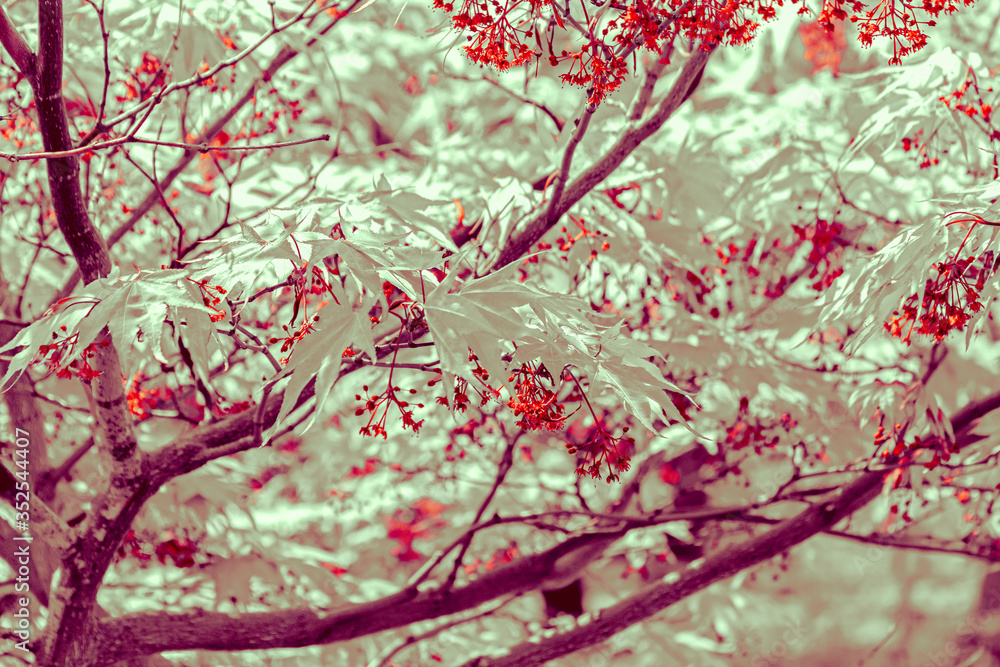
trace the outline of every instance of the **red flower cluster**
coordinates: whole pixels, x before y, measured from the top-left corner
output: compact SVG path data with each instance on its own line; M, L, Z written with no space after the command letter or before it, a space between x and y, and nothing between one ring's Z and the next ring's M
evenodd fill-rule
M152 415L152 410L171 398L172 393L169 387L155 387L147 388L141 385L148 378L143 374L139 373L134 377L130 386L126 393L127 404L130 412L139 422Z
M969 67L962 83L958 88L946 96L941 96L939 100L948 107L964 114L976 124L991 141L1000 139L1000 130L993 126L992 121L993 104L984 99L983 92L979 86L978 78L973 68ZM993 87L986 87L985 92L994 93ZM993 177L997 177L996 170Z
M202 294L203 304L214 312L210 316L211 321L215 322L219 322L227 318L225 310L219 308L222 298L227 292L222 286L217 285L213 286L207 284L207 278L199 281L188 278L186 279L196 285Z
M378 458L370 458L366 460L363 468L359 468L358 466L353 466L350 472L345 475L344 479L350 479L363 477L373 473L376 471L377 467L381 462Z
M595 11L590 4L581 0L578 12L548 0L464 0L457 11L453 2L435 0L434 6L452 14L454 28L470 32L465 51L473 62L492 65L500 71L546 57L552 67L568 61L570 70L561 75L562 81L589 88L590 103L597 104L621 85L628 70L628 56L638 46L656 53L662 40L670 40L679 35L711 44L745 44L752 40L760 24L757 19L772 19L783 0L638 0L618 5L610 2ZM567 25L573 27L583 40L576 49L555 49L556 30L566 30Z
M597 236L597 232L587 229L584 217L576 218L569 214L569 218L581 231L574 235L569 232L567 227L564 226L559 229L565 235L559 237L556 242L560 250L565 252L571 249L575 243L583 239ZM609 244L605 242L602 246L602 250L607 250Z
M306 334L314 332L314 326L318 318L315 315L305 319L296 332L290 331L288 325L281 325L287 335L283 337L273 337L268 340L271 345L282 340L281 353L289 352L297 342L304 338ZM289 357L285 357L279 360L283 366L287 362Z
M730 427L726 428L726 438L725 443L736 451L752 446L757 454L761 454L764 448L772 449L778 445L781 437L776 433L779 428L789 433L799 423L788 413L782 413L777 421L763 422L756 418L751 422L745 410L741 410L742 416Z
M384 392L375 396L368 396L368 385L362 387L366 395L364 405L356 409L355 415L360 416L367 412L371 414L368 424L359 430L360 435L376 437L380 435L387 440L385 427L390 406L394 405L400 413L403 430L410 428L416 433L423 424L424 420L415 421L413 417L413 406L408 402L397 397L397 392L401 392L401 388L390 384ZM421 408L425 406L421 403L417 403L414 407ZM414 395L418 391L414 389L410 389L409 393ZM361 394L356 394L356 400L362 400ZM376 422L376 416L381 410L381 416Z
M791 224L794 236L786 245L779 236L766 243L756 237L750 238L744 247L731 242L726 246L719 245L714 248L721 265L702 267L698 273L688 270L684 276L691 287L669 282L666 287L672 292L672 300L682 302L688 312L695 312L691 297L700 305L706 305L706 298L722 285L732 286L733 281L726 277L737 262L741 263L746 274L750 279L750 293L772 299L780 298L790 286L788 271L790 261L797 257L797 250L810 241L813 246L805 259L811 266L808 277L816 280L810 286L818 292L826 289L844 272L837 251L848 243L840 237L845 228L840 222L817 218L801 225ZM721 316L720 307L711 307L708 312L714 319ZM734 302L730 299L724 304L729 311L734 311ZM716 293L716 303L722 305L722 298ZM708 246L713 242L707 237L702 242Z
M67 379L75 376L88 383L101 374L89 364L89 359L94 357L97 345L107 348L110 344L110 340L106 340L88 345L77 358L70 362L65 368L61 368L64 359L73 355L80 334L76 333L65 338L59 339L57 334L53 333L53 343L39 345L38 360L45 363L51 371L55 371L58 378ZM66 332L66 326L62 325L61 329Z
M180 538L174 537L159 544L155 549L156 555L161 564L165 564L168 557L176 567L181 567L186 568L195 566L194 555L198 553L198 547L196 543L187 538Z
M553 385L553 379L543 365L536 366L530 363L523 365L509 377L509 381L514 383L515 392L507 404L521 419L515 424L525 430L555 430L562 427L566 418L563 404L558 403L556 393L540 384L543 380Z
M456 29L467 30L472 33L468 38L469 43L465 48L467 54L473 62L491 65L501 71L527 62L535 55L531 49L521 41L521 37L529 39L533 36L533 30L524 26L527 21L519 22L519 28L512 24L509 18L517 7L521 4L520 0L506 0L502 3L497 0L465 0L460 11L453 16L453 24ZM536 19L540 14L540 10L544 2L531 2L528 10ZM453 10L453 3L436 0L433 7L443 9L450 14Z
M170 77L169 63L163 63L154 55L144 51L141 57L141 63L134 68L134 73L130 69L126 79L122 82L125 88L125 96L116 96L116 100L120 103L136 99L145 101L166 84Z
M815 22L802 24L799 28L799 34L805 48L804 59L813 64L811 74L815 74L825 69L829 69L835 78L839 75L840 67L847 44L844 25L842 21Z
M858 27L859 41L868 48L876 37L890 37L895 52L888 64L900 64L902 58L923 48L927 42L927 37L921 26L931 27L935 25L934 19L943 14L948 15L957 12L960 5L972 6L976 0L877 0L870 10L871 0L825 0L818 21L832 30L832 22L849 19ZM849 7L852 13L849 17L843 7ZM917 18L922 14L926 16L925 21Z
M222 416L237 414L244 412L252 407L253 404L249 401L238 401L225 405L221 402L214 406L214 410L217 415ZM169 392L165 395L169 398Z
M588 262L592 261L597 258L599 252L606 252L610 247L610 243L602 240L599 247L596 242L597 238L605 235L587 228L584 217L577 218L569 214L570 219L581 230L574 234L569 231L568 227L564 226L559 229L563 235L556 238L555 245L563 254L559 256L562 261L568 261L570 251L576 243L586 239L595 239L588 242L591 250ZM539 253L554 248L553 244L541 240L537 245ZM539 263L540 254L534 254L522 261L523 265ZM529 275L525 269L521 269L520 281L525 282ZM616 204L620 207L624 207L615 200Z
M165 564L168 558L177 567L189 568L195 565L194 556L200 551L197 542L185 537L177 537L168 532L165 540L154 547L154 552L161 564ZM130 555L140 562L142 567L146 567L151 559L151 555L145 552L145 543L135 535L134 530L129 530L125 535L122 542L117 551L117 555L120 559Z
M884 324L885 330L909 346L914 329L919 334L933 336L936 341L940 341L952 331L962 331L974 312L978 312L983 306L979 299L986 280L994 271L993 255L992 250L978 258L972 256L961 259L951 258L932 267L937 273L936 277L927 280L922 297L919 292L909 296L903 304ZM978 266L972 266L978 261L982 263Z
M808 275L809 278L820 278L811 285L815 291L822 291L830 287L833 281L843 273L843 266L835 265L831 255L844 244L839 238L840 233L844 230L844 225L835 221L829 222L823 219L817 219L815 223L803 227L793 224L792 227L801 242L807 240L812 241L813 247L806 260L814 266Z
M626 186L618 186L610 188L604 190L603 193L610 198L613 204L620 209L626 210L630 213L634 213L642 199L641 194L642 186L634 181ZM635 190L637 194L635 203L629 207L618 199L624 192Z
M943 424L944 420L944 413L939 409L936 415L929 410L925 413L932 432L927 437L915 436L910 443L905 440L905 430L902 424L896 422L888 433L884 425L880 422L873 440L876 448L880 449L879 455L885 459L892 457L898 459L909 452L916 453L923 451L928 451L933 453L932 459L922 465L931 471L942 463L950 460L952 454L959 451Z
M938 164L939 158L930 158L927 149L927 144L921 140L923 129L917 131L913 137L904 137L902 140L902 145L904 152L909 152L911 149L915 151L917 160L920 168L925 169Z
M726 433L725 444L734 450L740 450L752 445L757 454L761 454L764 447L772 449L780 443L780 437L777 433L778 429L784 430L787 434L799 424L789 413L782 413L778 418L763 421L758 417L750 417L750 397L745 395L740 397L736 418L732 425L725 427Z
M480 408L491 400L498 397L500 392L488 383L489 373L478 362L478 356L469 348L469 360L475 364L472 374L481 387L473 386L473 390L480 396ZM453 399L451 404L446 396L442 396L435 399L437 403L461 412L465 411L470 403L468 395L469 382L462 378L457 378L454 389ZM442 380L440 376L428 382L427 386L433 386Z
M511 543L510 547L496 550L485 562L478 557L463 566L464 572L468 575L475 573L482 569L488 572L494 570L498 565L507 564L511 562L519 556L519 550L516 543Z
M278 466L270 466L264 469L260 472L259 476L252 478L248 481L248 485L252 491L256 493L260 491L273 479L279 475L286 473L291 469L286 465L280 465Z
M117 551L118 558L123 558L129 555L136 558L141 562L149 561L151 556L143 551L143 544L141 540L136 537L134 530L129 529L125 535L122 542Z
M773 19L785 0L628 0L595 6L585 0L580 0L577 7L548 0L463 0L458 10L451 0L434 0L434 6L452 14L453 28L469 32L465 52L474 62L504 70L545 58L553 66L568 62L570 68L559 77L565 82L587 87L591 104L597 104L620 87L628 70L630 56L638 47L657 53L663 40L681 39L701 42L706 48L714 44L745 45L753 40L762 22ZM970 7L975 0L824 0L816 24L817 29L835 35L836 23L849 19L858 26L860 42L869 47L875 37L890 37L895 50L890 65L925 46L928 39L922 27L933 26L935 17L957 11L960 3ZM555 49L556 31L570 30L580 36L576 47ZM799 14L810 14L809 0L789 0L791 4L801 4ZM814 47L818 47L819 34L813 30L810 37Z
M634 447L635 439L627 435L628 427L623 428L623 434L616 438L611 435L598 424L591 437L583 444L565 443L569 454L577 454L579 462L576 471L579 476L588 475L596 480L602 477L601 468L606 465L609 473L604 480L609 483L620 481L619 473L628 471L630 467L630 456L626 453Z
M432 500L425 498L416 502L408 512L397 511L392 517L385 517L388 538L396 540L398 545L390 551L401 561L406 562L423 559L423 555L413 548L414 541L418 539L429 539L431 535L430 528L443 526L447 523L439 520L434 521L446 507Z

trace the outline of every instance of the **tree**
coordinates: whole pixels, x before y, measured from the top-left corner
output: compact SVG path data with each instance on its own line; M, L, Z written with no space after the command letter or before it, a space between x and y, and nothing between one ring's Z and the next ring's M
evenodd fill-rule
M951 553L992 562L1000 547L990 518L997 490L991 422L1000 403L989 359L1000 336L994 317L999 170L993 113L995 36L976 29L988 11L957 0L910 2L719 0L650 3L436 2L433 10L368 2L108 6L43 0L0 12L7 168L0 175L0 245L4 404L2 556L12 571L2 599L9 658L51 666L170 664L161 653L301 648L293 663L536 665L584 650L592 664L663 664L664 651L680 664L777 663L794 642L782 634L763 649L731 612L756 595L756 574L786 568L823 534L864 545L859 577L888 549ZM945 633L930 665L985 654L985 623L973 622ZM741 574L711 611L695 595ZM892 52L866 54L849 45L848 33ZM238 654L211 653L204 664L244 664ZM997 606L984 596L981 619Z

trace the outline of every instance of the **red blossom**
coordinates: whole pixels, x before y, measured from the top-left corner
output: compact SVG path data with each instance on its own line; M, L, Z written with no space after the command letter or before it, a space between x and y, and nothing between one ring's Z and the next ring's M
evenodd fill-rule
M108 347L111 343L106 339L98 343L92 343L83 349L77 357L63 367L65 359L74 355L79 337L79 332L60 339L59 333L52 333L53 343L40 345L35 359L35 363L44 363L58 378L65 379L76 377L88 383L101 374L90 365L90 360L95 356L97 347ZM61 329L64 333L66 329L64 324Z
M173 537L157 545L155 553L160 563L164 565L168 558L172 561L175 566L185 568L195 566L194 555L198 553L198 548L197 544L189 539Z
M566 447L570 454L576 454L578 458L577 474L583 476L589 476L595 479L602 478L602 468L606 466L608 473L604 478L608 483L620 481L620 473L628 471L630 467L630 459L629 452L634 448L635 439L627 435L628 427L624 428L621 436L615 437L598 424L593 430L591 437L581 444L567 443Z
M552 379L545 367L528 363L524 364L509 377L509 382L514 383L515 390L514 394L507 404L521 419L515 424L525 430L555 430L562 427L566 418L563 404L558 402L556 394L550 389L543 386L545 382L552 384Z
M659 476L662 482L669 484L677 484L680 480L680 472L673 467L670 463L664 463L660 468Z
M823 219L818 219L812 224L803 228L793 224L792 227L801 241L810 240L813 246L807 260L813 267L808 275L809 278L820 278L812 284L812 288L817 291L822 291L830 287L834 280L843 273L843 269L833 256L843 244L839 237L845 226L835 221L827 221Z
M993 253L987 253L980 257L971 256L961 259L952 258L933 265L936 276L927 280L922 294L918 292L910 295L884 324L884 329L909 346L913 332L933 337L937 341L943 340L951 331L962 331L973 314L984 308L980 298L986 279L993 271Z
M379 459L374 458L370 458L366 460L363 468L353 466L350 472L345 477L345 479L352 479L366 476L375 472L376 466L380 463Z
M121 544L117 551L118 558L124 558L127 554L137 559L141 562L150 561L151 555L144 552L144 545L142 541L136 537L134 530L129 529L126 533Z
M761 454L765 448L772 449L780 443L780 431L788 433L797 426L798 422L788 413L781 413L777 419L769 419L751 418L743 407L743 402L741 399L741 409L735 422L730 426L726 427L726 434L725 443L732 449L737 451L751 446L757 454Z
M326 569L330 572L335 576L339 578L347 573L347 569L336 565L332 563L328 562L320 562L319 565Z
M436 526L447 525L442 521L434 522L430 521L441 514L445 506L432 500L426 498L416 501L409 512L397 511L394 516L385 518L388 537L397 541L398 545L390 551L401 561L406 562L422 559L423 555L414 549L413 542L418 539L428 539L432 536L430 530L432 525ZM409 520L402 518L405 514L410 516Z
M366 436L387 438L386 428L388 415L391 408L395 407L401 419L402 428L418 432L425 420L414 420L414 408L424 408L424 403L411 404L397 395L402 391L400 387L389 384L383 392L374 396L369 396L367 384L362 388L365 393L364 400L360 394L355 396L355 400L364 401L363 406L355 409L355 415L360 416L366 413L370 413L369 423L360 429L359 433ZM412 389L408 393L414 393L417 391Z
M452 15L453 28L467 33L464 51L473 62L502 70L546 59L552 67L566 66L560 80L587 88L590 103L596 105L620 87L632 65L631 55L637 48L656 53L664 41L682 40L702 43L703 49L716 45L747 45L754 39L763 21L773 20L785 0L629 0L602 8L594 16L588 2L558 4L548 0L463 0L457 5L454 1L434 0L434 6ZM828 67L836 73L845 46L843 22L849 20L856 25L862 45L870 46L875 38L887 38L893 43L892 65L926 45L925 27L933 26L936 16L954 13L960 5L971 6L975 0L824 0L816 21L802 28L807 57L817 68ZM578 41L556 50L555 45L571 21ZM804 0L790 0L791 4L801 4L799 14L811 12Z
M818 20L812 23L802 24L799 28L799 34L805 48L804 58L813 65L811 74L815 74L824 69L829 69L834 76L838 76L844 53L847 47L844 25L843 20L827 21Z
M137 373L126 393L126 399L130 413L139 421L152 417L152 411L164 402L170 400L172 393L169 387L145 387L141 385L147 378L143 374Z

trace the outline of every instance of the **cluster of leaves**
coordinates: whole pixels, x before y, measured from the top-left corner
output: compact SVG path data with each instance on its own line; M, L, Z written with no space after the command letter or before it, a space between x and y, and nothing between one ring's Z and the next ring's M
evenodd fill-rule
M554 391L539 384L542 379L552 382L545 365L579 368L589 379L591 392L614 391L644 425L651 426L654 419L681 421L674 396L679 392L648 360L656 352L642 343L622 337L619 324L610 326L589 315L581 302L508 280L515 267L481 278L472 278L467 270L449 269L438 251L409 249L404 245L389 246L355 228L338 232L339 240L315 227L298 228L277 228L271 241L247 227L243 239L228 239L217 252L182 269L143 270L126 277L98 281L20 333L7 347L19 350L3 381L9 382L33 360L46 356L61 371L81 354L63 354L45 340L59 330L74 350L92 344L100 326L108 325L128 364L128 347L149 348L165 363L164 348L169 345L182 349L195 377L206 383L210 373L210 357L226 348L217 326L227 326L242 347L279 346L272 363L281 370L273 382L288 380L278 423L263 435L266 439L280 428L307 382L315 376L317 396L327 396L341 368L379 361L374 339L395 319L406 332L431 331L441 360L425 367L453 389L453 398L437 401L464 412L470 384L480 393L479 407L499 396L501 387L490 385L489 378L510 376L511 398L508 403L522 429L558 429L565 418ZM403 390L393 379L400 351L407 349L399 337L387 347L392 352L385 389L373 396L364 385L356 415L370 415L361 434L387 438L391 408L397 412L402 428L418 431L423 423L412 411L425 405L400 398ZM404 206L429 207L432 202L393 190L383 178L378 195L361 195L351 215L366 206L374 213ZM267 327L250 313L281 309L290 314L282 336L267 336ZM291 267L280 275L280 290L249 291L262 275L280 266ZM114 315L136 309L150 290L160 291L159 306L133 318ZM146 415L156 399L133 388L130 399L137 417ZM206 395L204 407L219 413L235 413L250 406L246 399L224 407ZM592 445L590 472L620 438L606 440ZM448 350L463 343L473 372ZM580 222L581 233L564 241L566 248L593 234ZM342 202L320 203L327 217L342 208ZM393 281L384 280L378 267L395 265ZM409 271L398 260L404 251L416 262ZM627 456L611 456L618 471L627 467ZM163 340L168 330L173 332L172 343ZM496 298L501 285L508 299ZM549 337L558 330L561 343Z

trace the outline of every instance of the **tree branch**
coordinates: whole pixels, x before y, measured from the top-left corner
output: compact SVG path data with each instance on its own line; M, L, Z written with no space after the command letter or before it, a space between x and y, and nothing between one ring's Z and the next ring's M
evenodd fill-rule
M31 594L43 606L49 606L49 589L53 572L59 567L59 562L45 543L35 542L31 544L31 557L29 561L29 589ZM5 522L0 521L0 559L4 560L15 572L21 564L17 547L24 543L13 540L19 535ZM127 662L128 667L174 667L172 663L159 656L149 656ZM110 618L110 614L102 607L98 605L94 611L98 619ZM41 618L33 614L32 618Z
M19 71L26 77L34 75L36 55L13 24L5 10L0 6L0 42L11 57Z
M833 500L818 503L762 534L710 557L699 567L687 570L676 582L656 584L602 611L594 621L537 643L527 642L516 647L505 656L497 658L481 657L468 662L462 667L529 667L536 666L609 638L628 627L648 618L677 602L713 584L783 552L797 545L820 532L829 531L838 523L863 507L880 494L887 469L866 472L842 489ZM1000 407L1000 391L963 408L952 418L952 428L955 433L970 427L976 419Z
M237 615L196 611L178 614L165 612L134 614L102 623L103 647L115 659L168 650L202 649L221 650L241 650L307 646L343 641L472 609L493 599L557 586L568 578L578 577L581 569L602 555L606 547L632 530L650 525L649 519L608 516L609 524L614 521L620 526L572 537L546 551L526 557L484 575L463 587L455 588L451 578L424 593L412 586L381 600L322 613L309 608ZM614 512L623 511L637 493L640 477L655 469L664 457L657 453L641 465L633 482L623 490L621 499L610 508ZM660 516L658 522L690 518L683 513ZM469 530L470 534L479 528L508 522L503 520L496 522L488 521ZM462 543L464 536L452 546Z
M820 532L827 530L865 505L877 496L881 490L884 470L865 474L844 488L835 500L815 505L767 532L728 549L707 559L700 567L689 569L675 582L657 584L602 611L596 620L540 642L521 644L502 658L477 658L465 663L464 667L533 667L607 639L628 627L648 618L677 602L713 584L783 552Z
M654 112L645 122L627 127L615 144L603 157L575 180L561 197L533 219L522 232L507 243L500 253L493 267L495 269L503 267L526 254L543 235L553 227L562 215L608 176L646 139L662 127L671 116L690 95L700 80L703 71L715 47L695 51L684 66L667 95L659 104Z
M117 531L119 516L130 523L138 509L132 501L143 485L134 426L126 402L119 359L108 329L104 326L93 349L92 366L98 372L91 382L96 438L109 484L93 501L93 510L81 530L65 535L70 542L65 548L76 557L62 559L63 570L58 587L53 590L49 606L50 613L39 663L60 665L75 661L81 646L92 640L90 629L93 624L97 591L124 530ZM73 148L62 91L63 53L63 10L61 0L38 0L39 45L35 68L27 77L32 89L42 141L46 151L58 152ZM81 190L79 160L75 155L46 160L47 178L53 207L59 228L78 265L81 276L88 284L110 274L111 262L106 243L91 219Z
M630 528L626 527L615 531L592 533L571 538L548 550L529 556L487 573L468 585L458 588L442 586L421 593L408 589L377 601L354 605L327 613L308 608L299 608L274 612L246 613L238 616L201 610L185 613L139 613L108 620L101 624L102 654L110 661L170 650L206 649L227 651L311 646L343 641L472 609L501 596L516 595L542 587L553 578L566 575L558 570L558 565L583 551L593 551L595 546L622 537Z
M651 100L656 85L666 66L672 46L672 41L665 40L658 55L658 59L647 67L642 84L636 93L627 114L627 119L631 122L640 121Z
M78 155L132 143L161 146L182 149L203 154L215 151L225 151L248 152L263 150L271 150L321 141L330 141L330 135L326 134L311 138L299 140L259 145L239 145L217 146L205 144L192 144L177 142L172 142L136 137L130 134L125 136L109 140L58 152L40 152L24 154L6 153L0 152L0 158L15 162L22 160L50 159Z
M137 474L136 439L121 380L122 374L117 353L113 345L101 345L102 340L112 341L106 327L98 336L98 344L94 346L93 365L98 374L91 383L95 406L94 415L99 436L98 442L114 486L127 487ZM104 239L90 218L80 185L79 161L76 156L50 159L46 163L50 193L59 228L72 252L84 279L88 283L107 276L111 268L111 260ZM39 0L39 49L36 72L30 79L38 116L39 128L46 151L61 151L73 148L62 94L63 38L62 3L58 0Z

